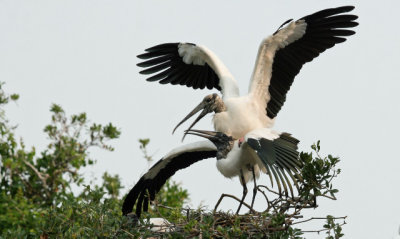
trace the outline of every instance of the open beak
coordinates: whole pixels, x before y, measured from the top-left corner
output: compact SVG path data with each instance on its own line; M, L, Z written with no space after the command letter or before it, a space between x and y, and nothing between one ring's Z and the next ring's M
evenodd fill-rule
M201 130L197 130L193 129L191 130L185 130L185 135L189 134L199 136L208 139L212 141L212 140L217 138L217 132L211 131Z
M194 109L180 122L178 124L174 129L172 133L173 134L178 127L183 123L190 118L195 114L201 110L204 109L196 119L185 132L184 137L183 135L182 141L183 141L186 135L188 130L189 130L201 119L206 115L211 112L208 108L208 106L206 109L206 103L203 101Z

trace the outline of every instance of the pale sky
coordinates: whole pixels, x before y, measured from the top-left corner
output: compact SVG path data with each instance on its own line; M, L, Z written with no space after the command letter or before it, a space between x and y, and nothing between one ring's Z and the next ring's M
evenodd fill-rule
M187 123L171 136L173 127L208 94L217 91L195 90L185 87L146 82L139 72L137 56L146 48L160 43L185 41L205 45L217 54L239 82L241 94L246 94L259 42L271 34L287 19L296 19L325 8L346 5L356 5L353 13L359 16L356 35L349 37L348 41L326 51L312 62L305 65L289 91L286 103L278 115L274 129L291 133L301 141L300 150L309 151L311 143L321 140L322 152L340 157L342 172L335 185L340 190L337 201L319 200L319 209L307 211L306 216L349 216L344 227L345 238L398 238L400 203L400 160L398 154L400 111L400 81L399 77L400 33L398 26L399 1L300 1L155 1L110 1L104 0L32 1L0 0L0 81L6 81L5 89L10 93L20 93L18 104L7 107L9 117L18 127L17 134L24 138L26 145L43 149L48 142L42 128L50 121L49 107L53 103L60 104L68 114L86 112L92 122L113 123L122 130L121 138L113 142L115 153L93 150L91 155L99 161L96 165L84 171L88 178L95 177L100 178L104 171L121 176L126 193L147 170L148 166L139 149L138 138L151 138L149 149L156 161L173 148L183 144L180 140ZM241 196L242 188L237 179L225 179L215 168L215 159L210 159L177 173L173 178L189 191L192 208L201 204L213 208L221 193L228 193ZM202 120L196 129L212 129L210 115ZM224 209L236 209L237 203L227 199L222 205ZM195 137L187 137L184 143L200 140ZM263 208L263 199L258 197L257 208ZM314 225L308 224L303 229L313 229Z

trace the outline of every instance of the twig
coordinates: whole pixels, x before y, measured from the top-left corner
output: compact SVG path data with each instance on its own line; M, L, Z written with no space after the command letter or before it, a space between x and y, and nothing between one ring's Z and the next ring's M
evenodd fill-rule
M166 208L164 209L174 210L175 208L167 206L160 204L156 204L157 207Z
M42 182L44 184L45 188L48 188L46 181L46 180L48 177L48 176L46 173L43 177L43 174L36 169L32 164L24 160L23 162L35 172L35 173Z
M323 228L325 229L316 230L304 231L302 230L303 233L316 233L320 234L318 233L325 231L332 230L332 228ZM344 223L339 224L339 226L342 226L346 224L346 222L342 222Z
M257 187L257 190L260 191L265 198L267 202L268 206L266 210L264 211L269 211L271 204L267 196L264 191Z
M333 197L323 194L319 196L325 197L332 200L337 200L337 198L333 196Z
M302 223L307 222L313 220L325 220L328 218L326 217L311 217L311 218L301 221L299 221L291 224L293 225ZM343 219L344 221L347 217L348 216L345 216L341 217L334 217L331 219L336 220Z
M268 186L262 185L258 185L257 188L261 187L266 189L266 190L279 196L281 196L279 193L272 190L267 187Z
M135 237L135 236L126 230L125 229L121 229L122 231L129 235L133 237Z
M215 207L214 206L214 210L213 213L215 214L219 205L224 197L229 197L234 199L238 201L239 202L241 202L241 200L236 197L232 195L226 194L222 194L217 203ZM255 213L257 212L255 210L251 208L251 206L244 202L242 204L247 207L247 208Z

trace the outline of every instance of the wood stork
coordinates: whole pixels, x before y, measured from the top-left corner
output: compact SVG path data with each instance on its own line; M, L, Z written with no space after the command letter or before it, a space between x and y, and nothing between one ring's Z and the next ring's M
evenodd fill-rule
M238 214L247 193L247 182L254 179L254 185L253 196L251 206L252 208L257 190L255 181L260 175L260 171L269 174L272 186L274 180L278 187L280 194L283 190L287 196L289 190L293 196L293 189L291 185L290 178L298 189L297 181L302 178L298 173L302 166L302 164L298 157L297 146L299 141L286 133L279 133L268 128L263 128L254 130L245 135L244 141L232 139L232 137L220 132L193 130L187 131L187 133L200 136L209 139L206 141L202 141L189 144L179 147L173 150L151 167L147 173L143 175L133 188L129 192L124 201L122 211L125 216L132 211L134 205L136 204L136 215L140 217L142 210L147 212L148 208L149 200L153 201L157 192L158 192L167 180L179 170L187 167L201 160L217 157L217 167L221 174L228 178L239 176L240 182L243 187L243 195L237 211Z
M271 127L275 118L286 100L286 95L295 77L306 62L310 62L321 53L337 44L345 41L347 36L354 35L354 31L347 29L357 26L356 15L344 14L353 10L353 5L326 9L304 17L296 21L288 20L271 36L263 40L260 45L250 83L248 95L240 96L237 82L219 58L210 50L204 46L187 43L170 43L162 44L146 49L146 53L137 56L138 58L146 60L136 65L146 68L140 74L156 74L146 79L149 81L158 81L162 84L185 85L194 89L215 88L221 91L222 99L216 94L209 95L183 120L179 123L177 127L197 112L204 109L189 129L207 113L215 112L213 120L215 130L231 136L237 140L253 129Z

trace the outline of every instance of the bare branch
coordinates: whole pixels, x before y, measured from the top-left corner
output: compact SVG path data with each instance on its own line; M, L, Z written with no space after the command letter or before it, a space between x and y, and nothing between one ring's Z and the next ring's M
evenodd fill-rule
M328 218L326 217L311 217L311 218L304 220L293 223L291 224L293 225L303 223L314 220L325 220ZM347 217L348 216L345 216L341 217L333 217L332 219L336 220L341 219L345 220Z
M35 172L35 173L42 182L46 189L47 187L48 189L48 184L47 186L46 179L50 176L47 174L43 174L36 169L32 164L27 161L24 160L23 162Z
M238 198L232 195L226 194L222 194L220 198L214 208L214 214L215 214L219 205L224 197L229 197L234 199L238 201L239 202L240 202L242 201ZM251 206L244 202L241 204L245 206L254 213L256 213L256 211L255 210L251 208Z

